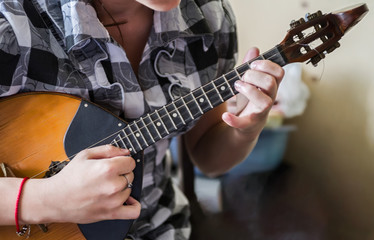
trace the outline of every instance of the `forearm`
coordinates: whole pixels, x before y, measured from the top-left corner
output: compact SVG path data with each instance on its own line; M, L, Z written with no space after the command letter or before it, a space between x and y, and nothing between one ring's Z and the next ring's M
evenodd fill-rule
M48 209L43 206L42 195L42 191L39 190L42 185L42 179L29 179L24 185L22 189L18 206L19 211L18 218L20 224L29 223L40 223L44 222L46 213ZM20 183L21 185L22 178L1 178L0 183L0 190L2 197L0 201L0 212L3 214L0 214L0 225L15 225L15 214L16 200L19 193Z
M206 175L213 177L220 175L227 171L245 159L257 143L258 135L257 133L249 134L245 134L221 121L206 132L193 147L189 151L190 156L195 165L199 167ZM188 140L188 133L186 137Z

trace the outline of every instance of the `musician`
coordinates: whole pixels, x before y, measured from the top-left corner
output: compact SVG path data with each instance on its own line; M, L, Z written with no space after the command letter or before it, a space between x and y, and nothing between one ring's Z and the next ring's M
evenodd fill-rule
M104 0L30 0L36 8L26 7L25 0L0 1L0 98L23 92L46 91L67 93L91 100L128 121L135 119L208 82L231 70L236 63L237 49L236 22L228 0ZM188 239L190 231L188 202L179 189L174 185L166 168L165 153L169 145L169 138L160 141L144 150L144 176L141 203L130 196L135 160L129 156L129 150L107 145L81 151L61 172L47 179L30 179L24 183L19 201L19 224L58 222L89 223L107 219L137 219L127 237L138 239ZM178 132L184 133L188 151L194 163L207 175L212 177L220 175L242 161L252 150L265 123L269 111L272 106L283 75L283 69L278 65L269 61L261 60L252 63L251 68L234 86L239 92L236 110L228 112L225 104L221 104ZM0 225L15 225L14 208L22 178L0 178ZM249 60L259 55L257 48L249 50L244 60Z

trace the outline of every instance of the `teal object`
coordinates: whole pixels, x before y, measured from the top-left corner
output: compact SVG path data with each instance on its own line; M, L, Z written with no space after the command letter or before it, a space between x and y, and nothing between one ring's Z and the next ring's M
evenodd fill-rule
M257 144L253 150L245 160L236 166L227 173L229 175L238 176L245 175L256 172L260 172L269 171L274 169L279 166L283 159L285 152L288 140L289 133L297 128L293 126L283 126L276 128L265 128L261 133L258 140Z
M272 170L279 166L283 159L288 141L289 133L295 130L297 128L293 126L283 126L275 128L266 128L262 131L260 135L257 143L255 147L249 156L242 162L225 174L228 177L237 177L257 172L261 172L268 171ZM178 157L177 142L175 138L171 142L170 149L173 162L176 166L178 164L177 157ZM195 174L203 175L196 167L195 170Z

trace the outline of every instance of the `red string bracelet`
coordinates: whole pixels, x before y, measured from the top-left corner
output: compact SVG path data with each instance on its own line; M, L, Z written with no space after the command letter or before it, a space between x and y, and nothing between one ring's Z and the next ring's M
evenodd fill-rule
M19 203L22 191L22 189L25 183L29 178L28 177L24 177L20 185L16 201L15 210L15 217L16 231L17 235L22 236L24 235L29 227L28 225L24 225L22 228L22 231L20 228L18 218L19 207Z

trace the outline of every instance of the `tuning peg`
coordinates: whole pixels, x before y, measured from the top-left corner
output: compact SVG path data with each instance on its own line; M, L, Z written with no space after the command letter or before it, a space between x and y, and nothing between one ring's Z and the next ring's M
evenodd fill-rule
M337 48L340 47L340 43L339 42L335 42L337 43L325 51L328 53L331 53L333 51Z
M321 53L319 53L319 54L311 58L307 63L312 63L312 65L316 67L319 61L323 59L324 57L325 59L325 54Z
M298 20L293 20L291 21L290 26L292 29L299 25L303 23L305 23L305 19L301 18Z
M322 12L320 11L318 11L312 14L308 13L307 13L305 17L305 21L309 21L316 18L320 16L322 16Z

